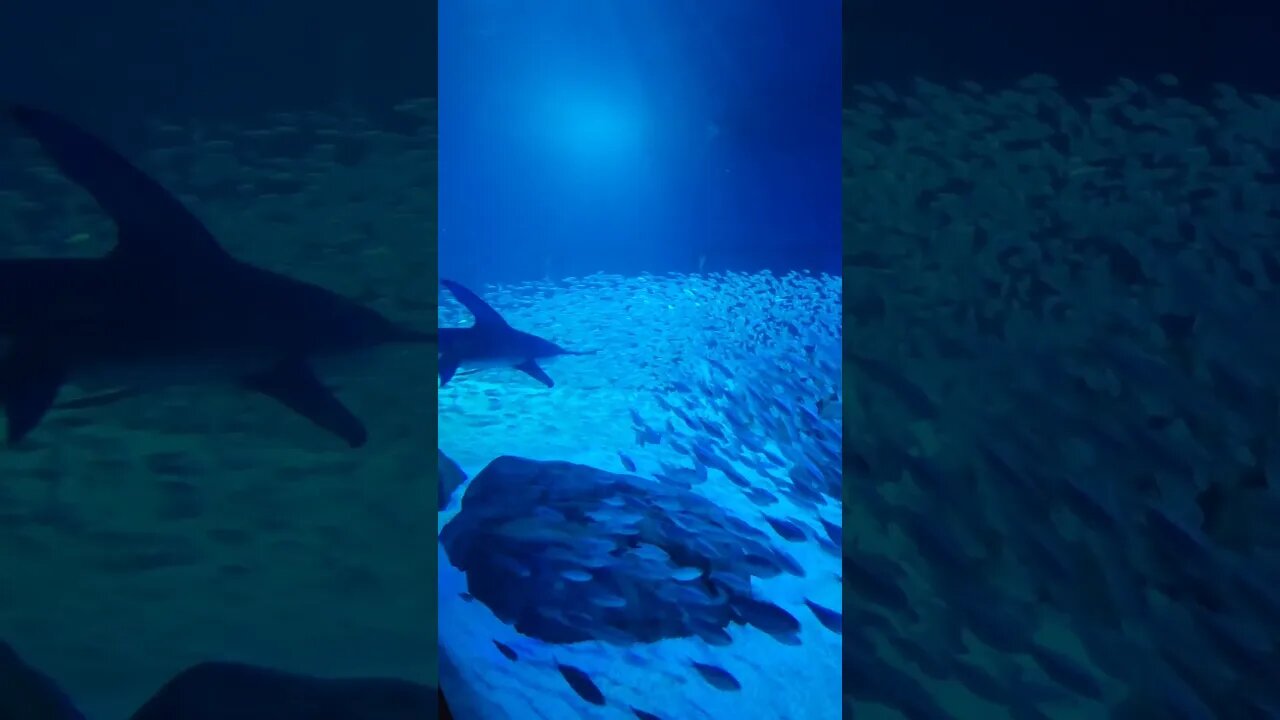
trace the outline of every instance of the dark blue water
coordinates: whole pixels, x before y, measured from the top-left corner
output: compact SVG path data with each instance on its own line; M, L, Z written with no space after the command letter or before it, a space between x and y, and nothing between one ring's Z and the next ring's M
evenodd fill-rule
M441 8L441 271L464 280L488 281L566 277L595 271L726 270L836 269L839 222L838 147L839 57L838 5L828 1L800 4L761 0L750 2L607 4L497 2L449 3Z
M850 0L844 3L844 79L846 86L879 80L901 86L916 77L948 83L970 80L995 86L1007 84L1034 72L1050 73L1073 98L1100 92L1118 76L1146 82L1161 73L1172 73L1181 80L1184 94L1199 99L1209 97L1212 83L1231 82L1244 91L1280 93L1280 77L1269 68L1280 33L1276 8L1264 4L1244 2L1213 3L1151 0L1117 3L1101 0L1022 3L988 0L960 5L932 0L889 2L881 0Z
M435 1L375 0L356 12L344 5L287 1L265 4L246 1L170 3L142 0L124 6L73 0L7 4L0 14L0 97L51 106L76 115L91 114L128 121L160 115L214 119L235 118L254 113L322 107L340 101L380 115L407 95L434 97L436 93L436 5Z

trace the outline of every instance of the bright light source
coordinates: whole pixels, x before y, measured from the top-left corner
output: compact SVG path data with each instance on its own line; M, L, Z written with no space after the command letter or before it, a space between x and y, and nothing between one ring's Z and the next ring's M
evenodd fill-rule
M602 93L565 90L550 94L543 99L544 106L541 115L541 133L554 162L561 163L564 169L595 175L600 172L625 172L633 170L642 150L644 124L639 110L634 103Z

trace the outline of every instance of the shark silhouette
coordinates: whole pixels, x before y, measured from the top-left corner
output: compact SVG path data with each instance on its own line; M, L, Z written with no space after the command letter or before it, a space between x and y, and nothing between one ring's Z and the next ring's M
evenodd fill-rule
M83 259L0 259L0 336L9 346L0 363L0 403L4 406L9 444L20 442L43 420L65 382L102 382L144 389L188 383L227 382L271 398L356 448L367 441L366 427L319 379L311 364L393 343L432 343L437 336L400 326L373 310L321 287L244 263L227 254L210 232L180 201L104 142L56 115L27 106L7 107L8 114L39 143L62 173L87 191L117 227L117 244L106 257Z
M497 311L472 291L451 280L441 279L441 283L474 316L474 325L464 328L439 328L439 374L441 387L448 383L461 367L477 369L501 367L518 369L550 388L554 386L554 382L537 361L568 355L589 355L597 351L575 351L566 349L551 341L513 328Z

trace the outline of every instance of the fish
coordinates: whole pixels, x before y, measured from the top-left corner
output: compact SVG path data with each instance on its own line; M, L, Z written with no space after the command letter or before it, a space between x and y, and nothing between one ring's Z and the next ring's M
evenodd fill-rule
M707 683L717 689L725 691L737 691L742 689L741 683L729 672L718 666L692 661L692 666Z
M779 502L777 496L762 488L755 487L748 491L747 496L748 500L759 507L766 507L774 505Z
M456 282L441 278L440 283L473 315L474 323L468 328L439 328L438 373L441 387L446 386L460 368L513 368L528 375L548 388L554 387L555 383L538 362L562 356L597 354L597 350L576 351L564 348L552 341L514 328L491 306L477 294Z
M822 523L822 529L827 533L827 537L838 547L845 543L845 535L844 530L838 525L829 521L825 518L818 518L819 523Z
M746 598L738 600L735 604L735 608L743 621L777 638L791 635L799 631L801 626L798 620L790 613L773 603L765 601Z
M629 472L637 472L637 464L628 456L625 453L619 452L618 455L622 465Z
M515 650L497 640L491 640L500 653L508 659L512 661L518 661L518 655Z
M842 634L842 614L811 601L806 598L804 602L817 620L826 628L837 635Z
M11 340L0 362L0 403L5 407L7 443L14 446L34 431L57 401L60 389L67 383L121 387L140 392L192 384L232 387L267 397L356 449L366 444L369 434L362 421L336 397L316 372L316 362L340 363L385 346L437 343L437 334L400 325L372 309L317 285L248 264L229 255L203 223L172 194L101 139L58 115L23 104L4 109L17 125L35 139L62 174L86 190L116 226L116 244L105 257L81 259L44 258L0 260L0 336Z
M852 590L852 595L874 603L888 610L900 613L913 620L917 619L919 615L913 604L912 600L903 589L901 583L901 572L896 564L882 557L858 552L846 552L842 557L843 576L847 590Z
M557 663L557 668L565 680L578 696L590 704L602 706L606 703L605 696L598 687L584 671L573 666Z
M619 596L611 594L598 594L590 596L590 602L601 607L608 608L619 608L626 607L626 600Z
M1030 656L1048 677L1079 696L1099 701L1103 697L1104 691L1101 685L1091 672L1080 663L1063 654L1037 643L1033 643L1030 648Z
M793 522L764 515L763 517L770 527L782 538L790 542L804 542L808 537L804 530Z
M697 630L698 637L711 646L728 646L732 644L733 639L724 628L719 628L699 627Z
M936 418L939 412L938 402L920 386L880 359L846 350L844 356L868 378L888 391L917 417L928 419Z

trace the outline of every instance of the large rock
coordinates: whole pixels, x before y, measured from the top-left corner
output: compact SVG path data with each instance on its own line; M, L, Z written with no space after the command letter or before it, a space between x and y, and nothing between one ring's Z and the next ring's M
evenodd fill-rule
M749 622L789 642L799 625L785 611L751 597L751 575L804 574L793 559L771 546L766 535L690 490L566 462L540 462L506 455L495 460L473 478L462 500L462 510L442 530L441 541L451 563L465 573L469 593L522 634L558 644L597 639L620 644L693 636L720 643L729 642L725 628L732 622Z
M170 680L132 716L132 720L323 720L420 720L437 717L438 698L435 688L403 680L378 678L320 678L230 662L204 662L187 669Z

